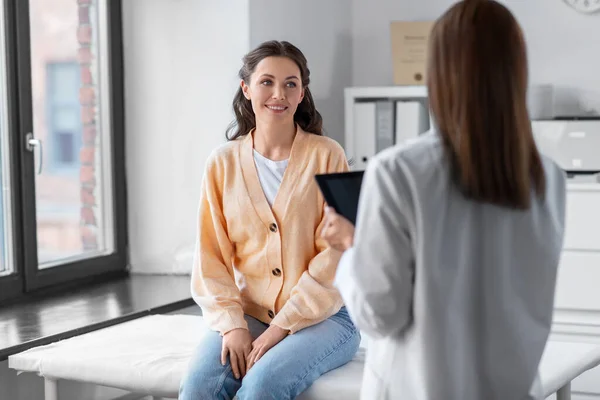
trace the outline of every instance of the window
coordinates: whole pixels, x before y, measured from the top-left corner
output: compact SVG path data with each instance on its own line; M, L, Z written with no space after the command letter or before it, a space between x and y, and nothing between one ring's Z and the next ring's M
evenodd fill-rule
M47 90L46 94L47 116L50 143L52 146L50 168L55 170L63 168L72 173L77 173L79 168L79 155L77 151L81 148L82 127L81 118L81 106L79 94L82 87L79 64L72 62L57 62L47 64Z
M40 289L72 282L124 274L126 269L126 225L124 165L124 138L121 25L121 2L117 0L0 0L0 162L1 185L0 197L0 300L22 296Z
M8 155L7 153L8 145L7 129L5 125L7 115L4 101L6 90L3 79L0 83L0 277L10 274L12 270L11 256L8 252L12 244L9 242L10 236L4 232L11 232L11 215L10 200L9 196L11 191L9 168ZM6 71L5 58L0 55L0 71Z

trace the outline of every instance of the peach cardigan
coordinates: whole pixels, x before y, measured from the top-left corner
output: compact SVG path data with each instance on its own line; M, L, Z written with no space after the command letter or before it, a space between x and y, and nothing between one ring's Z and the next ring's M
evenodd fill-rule
M229 142L214 151L207 162L202 184L199 212L197 248L193 267L191 288L194 299L202 308L204 317L210 328L223 334L235 328L247 328L244 313L267 323L276 325L293 333L329 318L341 308L342 302L339 292L332 284L341 254L327 246L320 236L324 214L324 201L314 178L314 174L348 171L348 164L342 147L330 138L307 133L297 127L288 165L271 209L259 181L253 157L253 137L251 133L237 140Z

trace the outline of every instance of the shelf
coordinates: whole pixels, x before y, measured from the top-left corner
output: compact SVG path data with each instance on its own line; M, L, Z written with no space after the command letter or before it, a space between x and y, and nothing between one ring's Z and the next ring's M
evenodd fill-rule
M382 86L380 87L350 87L345 89L345 94L347 98L360 99L375 99L380 98L403 99L427 99L427 88L424 86Z

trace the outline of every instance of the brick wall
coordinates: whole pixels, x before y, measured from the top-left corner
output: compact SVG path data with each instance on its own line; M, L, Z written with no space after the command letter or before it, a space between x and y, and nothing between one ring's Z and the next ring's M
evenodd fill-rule
M81 76L82 82L80 90L80 96L83 130L82 147L80 151L81 219L81 227L80 231L83 251L98 250L98 222L96 214L97 208L97 194L99 182L96 178L98 152L97 123L97 78L95 79L92 66L94 59L93 42L94 38L92 25L90 20L91 16L90 9L92 0L72 0L78 2L79 25L77 34L79 46L78 53L78 59L81 69Z

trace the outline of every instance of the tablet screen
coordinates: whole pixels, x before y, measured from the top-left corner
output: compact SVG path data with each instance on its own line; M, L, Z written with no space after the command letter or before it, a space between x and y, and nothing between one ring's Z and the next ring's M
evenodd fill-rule
M337 213L345 217L355 225L356 219L360 192L364 171L354 171L341 173L325 174L316 175L316 179L327 204L335 209Z

